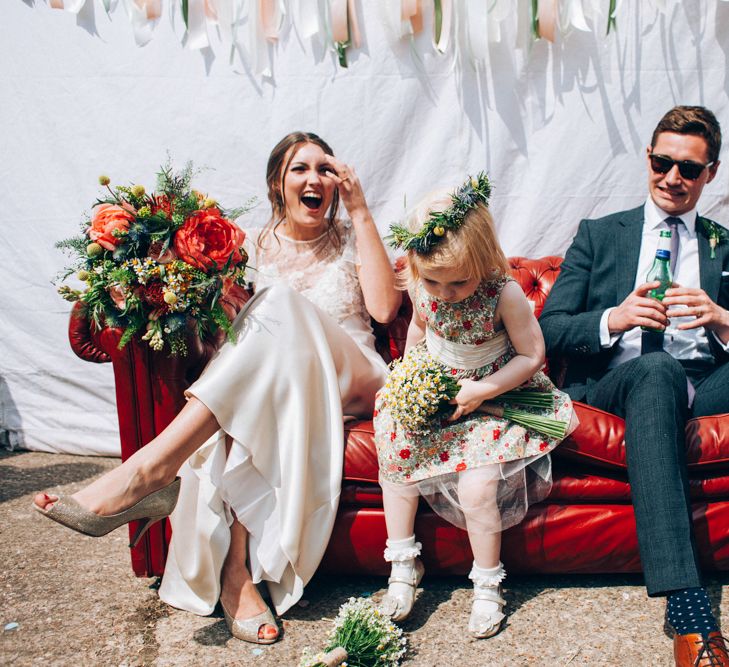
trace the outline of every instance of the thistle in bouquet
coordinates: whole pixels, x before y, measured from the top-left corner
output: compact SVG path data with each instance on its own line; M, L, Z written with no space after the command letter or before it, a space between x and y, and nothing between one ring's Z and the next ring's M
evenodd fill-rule
M83 221L81 234L55 244L74 256L74 261L62 278L66 280L73 272L86 286L79 291L62 284L58 291L66 300L82 302L87 315L97 327L109 326L121 328L120 350L138 333L157 352L167 344L172 355L186 355L188 323L192 322L197 335L203 339L222 329L230 340L234 338L231 322L221 302L233 285L244 285L247 257L243 247L245 233L232 222L250 207L226 210L213 199L192 189L191 182L195 173L191 163L176 173L169 162L158 172L155 192L149 194L143 185L113 186L106 175L98 179L107 192L95 202L88 220Z
M369 599L352 597L341 606L330 633L327 648L322 652L314 654L308 647L304 651L298 667L335 667L340 664L350 667L397 667L407 650L406 642L401 629L394 625L390 619L377 610Z
M444 372L442 366L429 354L408 354L402 360L394 362L385 385L381 391L381 398L389 405L393 420L405 430L415 433L423 432L429 429L429 421L447 409L461 388L455 380ZM569 425L563 421L541 415L535 412L514 407L519 406L537 411L555 407L552 393L533 388L520 388L505 392L480 406L478 411L511 421L553 438L563 438Z

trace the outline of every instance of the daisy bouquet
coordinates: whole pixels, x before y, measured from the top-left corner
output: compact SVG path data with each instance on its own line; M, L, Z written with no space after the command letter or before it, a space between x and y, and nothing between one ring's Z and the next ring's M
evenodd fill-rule
M86 314L97 327L119 327L122 331L119 347L124 347L136 333L157 352L167 345L172 355L186 355L189 323L201 339L222 330L233 339L232 323L221 302L235 285L243 285L247 256L243 248L245 233L232 222L250 207L226 210L213 199L192 189L193 168L190 162L181 172L174 172L169 162L158 172L155 192L149 194L143 185L111 186L108 176L101 176L98 183L106 189L84 221L80 235L55 244L75 258L61 279L61 283L73 274L85 285L81 290L61 284L58 291L66 300L82 302Z
M377 610L369 599L352 597L341 607L330 632L328 645L324 652L314 654L306 647L298 667L335 667L340 664L350 667L397 667L406 651L406 642L401 629L394 625L390 619Z
M380 397L389 407L393 420L405 430L415 433L429 430L429 421L448 410L450 401L458 394L460 387L452 377L447 375L430 354L420 355L407 355L402 359L393 363L385 385L380 391ZM563 421L543 416L514 406L539 409L552 409L554 405L553 394L538 389L521 388L505 392L480 406L478 411L509 420L553 438L563 438L569 425Z

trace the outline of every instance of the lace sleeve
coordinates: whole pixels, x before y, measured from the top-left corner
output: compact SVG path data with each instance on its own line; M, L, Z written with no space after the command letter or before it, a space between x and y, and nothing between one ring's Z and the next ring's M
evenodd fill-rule
M342 234L341 243L342 241L341 259L342 261L353 264L358 268L361 264L359 252L357 245L357 241L352 222L349 219L341 221L340 229Z

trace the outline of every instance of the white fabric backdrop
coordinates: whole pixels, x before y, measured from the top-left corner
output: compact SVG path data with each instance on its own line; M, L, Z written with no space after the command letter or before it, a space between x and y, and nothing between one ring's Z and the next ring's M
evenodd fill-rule
M433 53L426 34L411 45L388 34L382 3L360 3L364 48L350 51L350 68L343 71L321 44L286 31L273 51L273 79L251 77L240 64L230 66L218 42L201 52L181 48L182 27L162 18L149 45L136 48L129 23L119 7L109 20L96 1L77 17L31 0L6 1L0 26L1 227L0 266L0 437L6 443L37 450L111 454L119 448L111 366L82 362L71 353L66 336L69 305L59 298L51 281L67 260L52 244L75 233L98 192L97 175L107 173L116 183L137 182L153 187L155 172L168 150L180 166L187 160L214 168L200 175L198 185L230 207L256 194L262 203L243 222L260 225L267 216L264 170L268 152L280 137L294 129L313 130L328 139L341 159L356 166L381 231L432 188L456 184L467 173L487 168L495 184L492 208L507 255L563 254L581 218L639 205L646 195L644 152L656 121L673 104L703 104L714 110L729 136L729 1L671 2L664 16L647 3L625 0L613 35L574 32L555 45L529 41L527 1L520 3L518 20L504 20L505 40L490 46L490 61L484 68ZM702 198L701 211L725 224L729 223L725 166Z

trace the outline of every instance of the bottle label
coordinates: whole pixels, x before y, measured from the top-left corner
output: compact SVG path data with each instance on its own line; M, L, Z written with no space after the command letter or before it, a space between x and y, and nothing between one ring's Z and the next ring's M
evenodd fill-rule
M659 248L656 252L656 258L659 259L669 261L670 259L670 250L667 250Z

